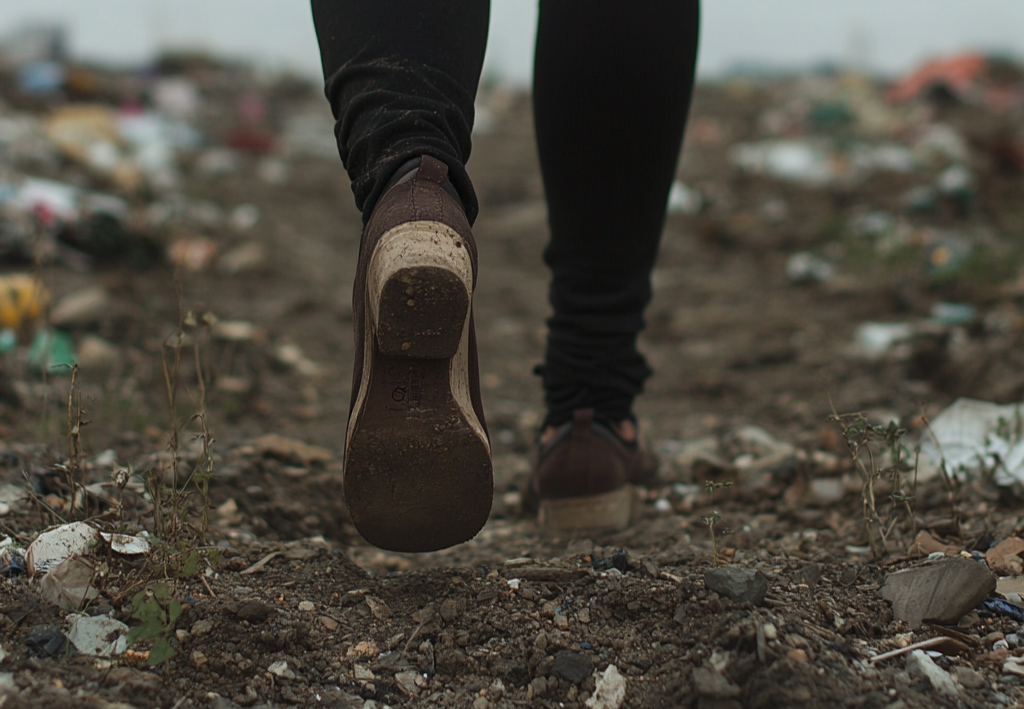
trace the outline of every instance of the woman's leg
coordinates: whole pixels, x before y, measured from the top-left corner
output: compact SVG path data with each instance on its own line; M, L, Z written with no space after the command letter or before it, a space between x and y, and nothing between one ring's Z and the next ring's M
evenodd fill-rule
M633 4L615 0L541 0L533 87L536 133L549 214L551 241L544 255L553 275L550 297L553 308L543 372L549 426L571 421L575 409L593 408L597 419L616 424L630 416L632 403L651 371L636 348L636 337L644 325L642 314L651 294L649 281L663 226L666 202L675 171L691 97L698 40L699 0L645 0Z
M475 98L485 50L489 16L489 0L312 0L313 16L320 48L327 96L334 111L339 152L352 181L356 202L366 221L395 171L412 159L428 154L447 164L449 176L472 224L477 212L477 199L464 167L470 153Z

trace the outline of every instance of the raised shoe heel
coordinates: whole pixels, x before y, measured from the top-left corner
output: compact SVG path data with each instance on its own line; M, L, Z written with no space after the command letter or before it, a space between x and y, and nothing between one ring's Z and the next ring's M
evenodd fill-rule
M375 331L378 350L382 355L423 359L451 359L458 350L469 313L473 283L471 257L461 236L447 225L432 221L416 221L401 224L383 235L376 246L367 270L368 313Z
M610 532L625 529L638 516L640 504L639 493L633 486L628 485L610 492L586 497L540 499L538 521L544 532L555 534L578 532Z

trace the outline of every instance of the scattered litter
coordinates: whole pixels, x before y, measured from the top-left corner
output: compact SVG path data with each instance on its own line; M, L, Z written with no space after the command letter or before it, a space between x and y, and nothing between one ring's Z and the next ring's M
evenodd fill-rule
M986 565L970 559L958 556L945 556L939 560L889 574L880 591L881 596L892 603L894 616L906 622L913 628L919 627L924 620L941 625L954 625L965 615L990 595L996 586L996 578Z
M81 654L100 657L109 657L122 654L127 647L127 634L129 630L128 626L118 620L105 616L69 616L68 620L72 623L66 637Z
M79 556L72 556L51 568L42 579L40 585L41 597L67 611L77 611L87 602L98 597L100 591L92 584L98 578L95 566L89 561Z
M835 266L830 262L808 252L798 252L790 256L786 265L786 276L792 283L818 283L827 281L835 277Z
M932 305L930 309L930 318L935 321L945 325L966 325L976 320L978 316L977 308L969 304L940 302Z
M65 649L68 643L67 639L58 627L49 625L36 625L31 628L24 638L24 643L30 654L35 655L58 656Z
M921 449L921 474L924 479L938 473L941 466L950 477L967 480L975 476L993 475L996 483L1002 487L1024 481L1024 403L1002 405L962 397L933 418L930 424L931 435L924 439Z
M42 312L49 300L49 294L38 278L27 274L19 274L13 273L0 275L0 327L16 330L26 323L35 320Z
M854 341L857 354L866 359L875 360L887 355L901 355L897 348L908 343L914 332L913 326L907 323L887 323L865 322L858 326L854 335ZM905 348L905 354L910 355L909 345Z
M39 373L70 375L73 366L77 361L73 342L70 335L62 331L53 329L45 329L39 331L33 340L28 352L28 367Z
M97 530L83 522L72 522L41 532L28 547L26 558L31 574L44 571L75 555L86 554L97 539Z
M108 315L113 301L112 297L106 289L99 285L87 287L64 296L55 302L50 315L50 323L59 328L66 328L91 324Z
M100 535L110 546L113 551L119 553L129 555L136 555L148 553L151 547L148 541L144 538L137 536L121 534L101 533Z

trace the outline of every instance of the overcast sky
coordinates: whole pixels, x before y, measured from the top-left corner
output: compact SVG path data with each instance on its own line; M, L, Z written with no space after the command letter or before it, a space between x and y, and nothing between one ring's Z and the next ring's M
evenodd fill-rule
M929 56L970 47L1024 56L1024 0L704 0L700 71L705 76L716 74L739 62L762 62L791 67L831 60L855 61L881 73L894 74ZM1 0L0 5L0 38L26 23L57 20L68 25L72 49L76 56L118 63L134 63L145 60L161 48L199 48L292 69L310 76L319 76L319 62L308 2L301 0ZM485 72L522 84L529 83L536 0L493 0L490 40ZM643 0L632 3L642 9Z

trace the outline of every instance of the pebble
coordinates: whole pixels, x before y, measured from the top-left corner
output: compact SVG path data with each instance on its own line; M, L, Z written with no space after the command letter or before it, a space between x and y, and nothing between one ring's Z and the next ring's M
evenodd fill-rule
M694 670L693 677L695 691L700 695L706 697L722 698L722 699L735 697L740 695L741 689L721 674L707 667L701 667Z
M778 636L778 632L776 626L771 623L766 623L763 627L765 639L769 641L776 640Z
M787 652L787 657L794 662L805 663L809 662L809 657L806 651L802 649L792 649Z
M594 663L583 654L568 650L561 650L555 656L554 663L550 672L574 684L579 684L585 681L594 671Z
M201 650L195 649L190 653L190 658L193 664L199 667L207 662L207 657Z
M478 696L474 701L472 705L473 709L489 709L491 705L486 697Z
M957 689L948 673L943 670L922 650L915 650L908 656L906 667L908 674L914 679L926 679L937 692L953 697L957 697Z
M584 702L589 709L619 709L624 703L626 691L626 679L619 672L615 665L611 664L597 679L595 693Z
M278 661L271 664L268 668L268 672L280 678L292 680L296 677L295 673L288 667L288 663L285 661Z
M309 612L315 610L315 604L310 601L303 601L298 604L298 611Z
M214 621L211 619L202 619L197 621L191 626L190 631L191 634L196 636L205 634L211 631L214 626Z
M756 606L762 604L768 590L768 578L759 570L730 565L707 571L704 576L707 588L721 595L742 603L749 603Z
M956 666L954 670L959 681L962 686L968 689L979 689L983 687L987 684L982 674L971 668L963 666Z

